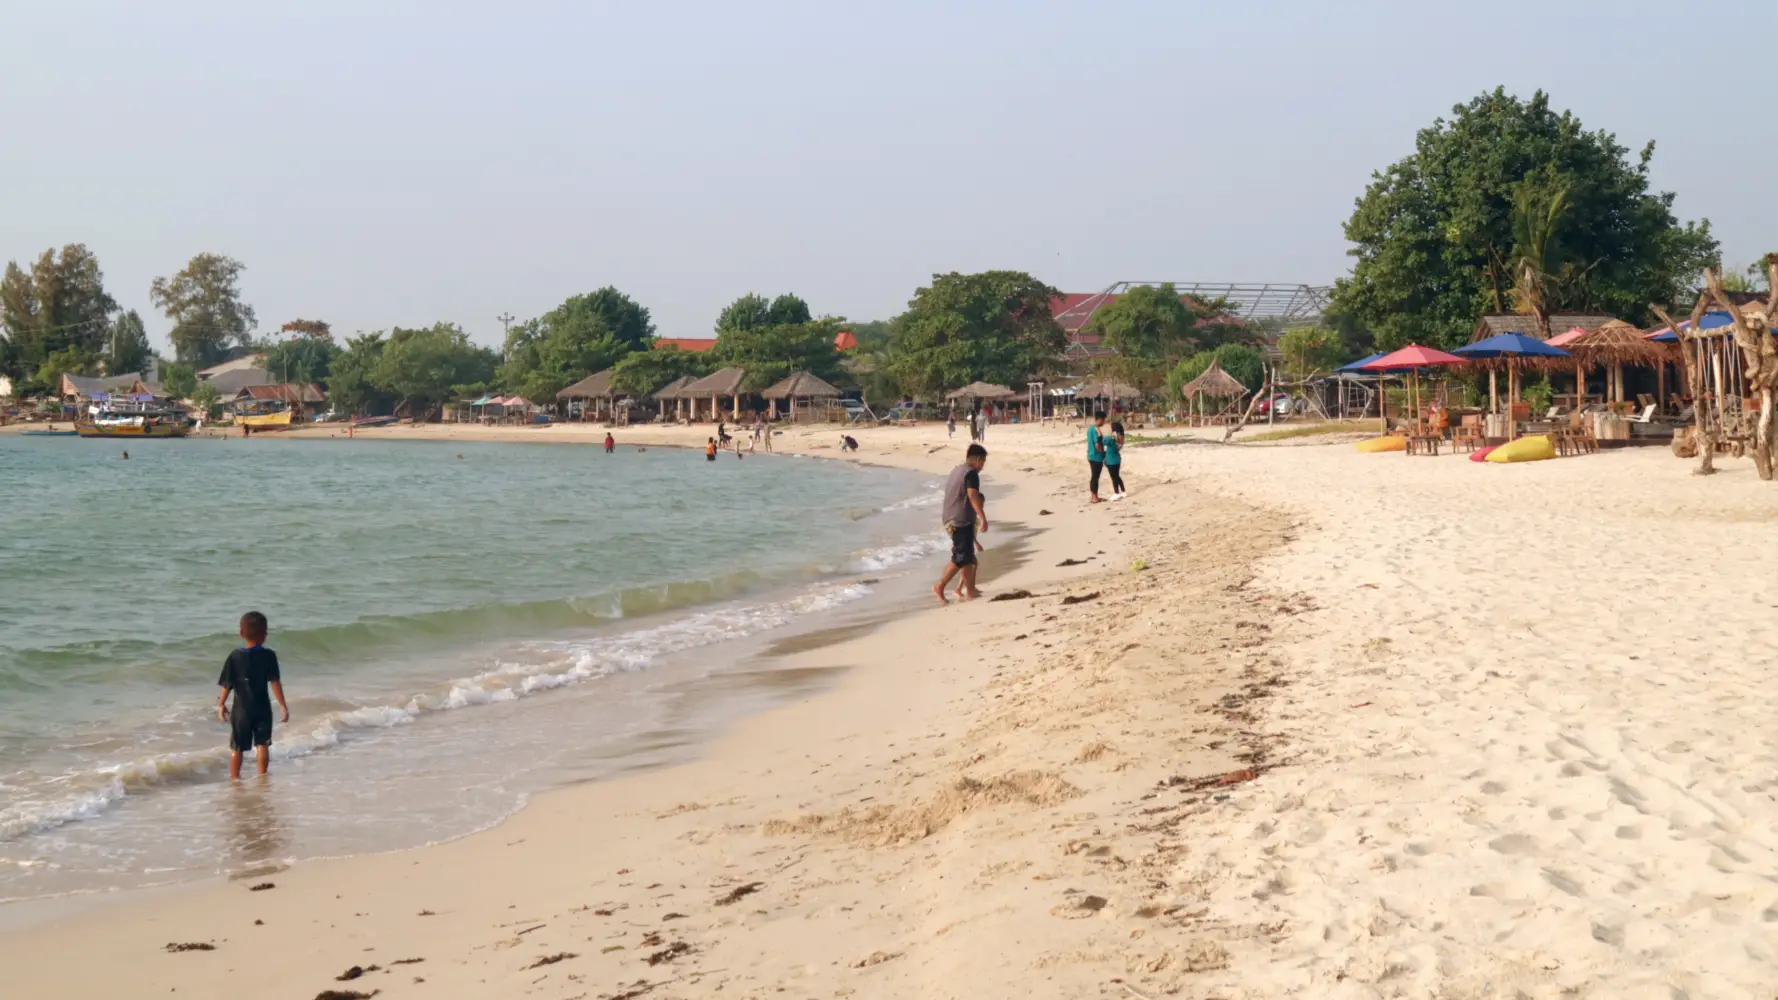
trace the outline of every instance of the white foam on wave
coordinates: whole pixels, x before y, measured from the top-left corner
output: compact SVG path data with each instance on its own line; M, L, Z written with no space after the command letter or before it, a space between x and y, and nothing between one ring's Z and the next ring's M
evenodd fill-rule
M271 748L274 760L291 760L339 746L351 730L391 728L410 724L426 714L511 701L609 675L646 669L662 656L782 627L802 616L829 610L866 597L873 589L868 581L822 584L783 600L716 607L688 614L658 625L588 640L526 642L520 647L531 659L498 662L493 668L411 697L404 703L369 705L325 714L280 738ZM96 818L125 796L172 784L204 780L227 771L227 750L215 749L155 755L54 779L52 795L22 798L0 809L0 842ZM944 540L928 536L909 536L901 541L853 554L852 567L877 573L945 549Z
M928 508L936 506L942 502L943 495L940 482L933 481L925 484L927 492L895 502L880 508L881 512L893 512Z

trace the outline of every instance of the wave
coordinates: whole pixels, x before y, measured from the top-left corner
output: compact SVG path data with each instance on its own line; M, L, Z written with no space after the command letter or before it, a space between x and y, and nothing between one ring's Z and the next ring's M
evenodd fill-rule
M781 627L799 618L861 599L873 591L874 579L823 583L782 600L721 605L688 613L656 625L585 639L524 641L490 668L390 702L342 707L296 725L272 746L274 760L290 760L333 749L351 741L353 732L406 726L427 715L517 700L598 678L646 669L664 656ZM127 796L207 780L227 772L228 751L216 748L154 755L52 779L49 794L20 799L0 809L0 843L96 817ZM503 606L517 613L500 619L552 626L600 623L681 608L699 595L720 594L748 575L736 574L725 582L627 591L601 602L540 602L535 605ZM903 564L944 548L940 541L912 535L901 542L855 553L851 569L877 571ZM475 630L441 622L449 613L424 615L422 628L443 628L451 634L473 635ZM304 640L317 649L346 628L315 630ZM369 627L413 629L413 623ZM485 622L491 608L471 618Z

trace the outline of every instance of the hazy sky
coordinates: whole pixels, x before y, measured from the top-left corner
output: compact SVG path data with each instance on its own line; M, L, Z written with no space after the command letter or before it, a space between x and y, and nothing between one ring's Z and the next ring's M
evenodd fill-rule
M1022 268L1070 290L1094 290L1120 279L1329 283L1349 267L1340 226L1373 169L1411 152L1415 129L1496 84L1528 97L1537 88L1633 149L1656 138L1655 182L1678 193L1681 218L1710 217L1732 263L1778 248L1778 141L1770 132L1778 3L1764 2L1247 2L554 3L361 0L287 3L0 1L0 257L25 261L50 246L85 241L100 257L112 295L164 331L147 287L198 251L228 253L248 265L243 286L265 329L297 317L326 319L342 332L451 320L495 344L502 311L530 318L570 295L614 283L650 308L663 335L707 335L718 309L740 293L797 291L818 311L864 320L892 316L934 271Z

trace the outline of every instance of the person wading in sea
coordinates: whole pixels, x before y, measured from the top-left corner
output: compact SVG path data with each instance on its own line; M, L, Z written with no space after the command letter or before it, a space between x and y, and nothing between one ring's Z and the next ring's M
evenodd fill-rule
M952 548L950 559L943 574L932 590L942 603L948 603L945 593L946 586L958 573L963 575L961 600L970 600L980 595L975 585L977 572L976 537L978 530L984 533L990 528L980 488L980 473L986 462L987 450L978 443L969 445L964 463L951 470L945 485L942 512L943 523L950 535Z

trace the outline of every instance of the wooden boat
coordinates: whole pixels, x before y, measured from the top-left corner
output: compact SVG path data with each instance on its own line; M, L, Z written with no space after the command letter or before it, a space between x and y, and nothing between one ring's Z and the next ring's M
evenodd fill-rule
M289 410L247 415L237 415L236 424L249 428L255 432L271 431L289 429L292 424L293 413Z
M184 438L190 433L190 427L182 422L169 421L165 422L81 421L76 423L76 433L83 438ZM44 432L59 434L63 432Z
M34 429L18 432L23 436L78 436L78 431L73 429L65 430Z
M124 395L95 394L75 424L75 431L81 438L183 438L189 434L192 425L185 411L165 405L147 394Z

